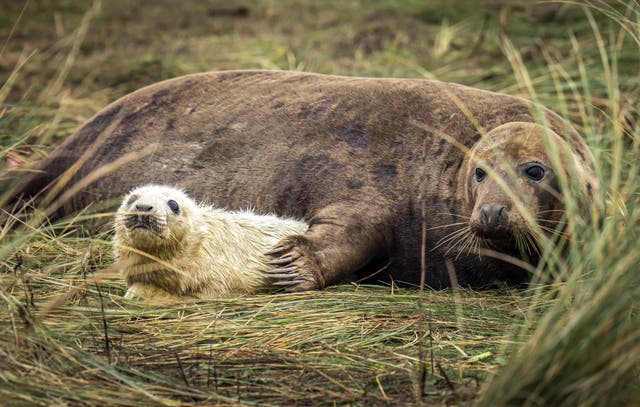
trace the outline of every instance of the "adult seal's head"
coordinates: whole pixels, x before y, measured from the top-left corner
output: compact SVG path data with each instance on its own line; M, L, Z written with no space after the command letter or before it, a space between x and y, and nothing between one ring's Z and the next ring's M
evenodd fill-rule
M489 132L474 145L467 157L461 176L460 184L464 190L464 201L470 214L467 224L457 242L451 242L451 246L460 249L480 250L485 248L508 252L515 247L517 251L530 257L539 254L542 236L567 238L569 234L564 219L565 206L562 188L574 183L579 186L580 198L591 200L596 184L591 169L584 166L573 151L566 140L553 131L538 124L527 122L512 122L500 126Z

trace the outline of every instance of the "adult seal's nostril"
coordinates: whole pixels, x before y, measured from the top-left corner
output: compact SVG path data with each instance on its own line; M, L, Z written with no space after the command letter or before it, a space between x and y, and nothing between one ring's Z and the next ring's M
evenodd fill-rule
M482 207L480 213L480 217L483 224L489 224L490 222L490 216L489 211L487 207Z
M136 210L142 212L148 212L152 210L153 208L152 206L148 205L136 205Z
M480 216L482 221L485 225L494 227L499 226L507 226L508 220L508 214L506 206L499 204L487 204L481 208Z
M505 206L502 206L499 211L498 215L498 219L503 219L504 217L505 221L508 216L508 214Z

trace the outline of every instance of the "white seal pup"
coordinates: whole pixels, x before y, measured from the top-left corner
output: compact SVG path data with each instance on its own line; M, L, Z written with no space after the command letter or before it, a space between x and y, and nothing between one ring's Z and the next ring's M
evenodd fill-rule
M114 251L116 260L121 266L121 273L128 286L125 297L132 298L140 297L155 302L163 302L181 297L206 298L216 298L255 293L261 289L272 286L272 280L268 271L274 268L273 258L265 255L278 241L286 236L305 233L309 225L301 221L269 215L260 215L247 211L229 211L194 202L182 191L169 186L155 185L145 185L130 192L124 199L115 217Z

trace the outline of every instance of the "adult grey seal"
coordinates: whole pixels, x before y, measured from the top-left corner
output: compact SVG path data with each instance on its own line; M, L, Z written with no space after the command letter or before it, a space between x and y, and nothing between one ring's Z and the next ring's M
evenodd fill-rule
M215 202L231 210L251 206L259 213L273 213L305 220L310 226L305 233L288 236L271 250L278 282L293 291L320 288L345 280L352 280L371 275L373 280L417 283L420 279L424 218L426 232L426 284L437 287L450 284L445 260L450 259L460 285L482 286L497 280L525 282L529 274L507 259L512 256L536 264L536 255L525 256L511 225L523 208L499 190L503 184L492 181L501 174L514 174L528 195L524 206L542 221L556 221L563 208L558 177L566 171L583 173L585 201L592 197L597 186L592 155L580 135L559 116L524 99L454 84L427 80L360 78L277 71L225 71L190 75L151 85L124 97L99 112L37 166L38 171L16 194L28 198L62 180L56 193L65 198L55 206L62 216L97 201L124 195L136 185L151 183L178 185L197 200ZM523 134L533 134L526 141L542 147L546 132L572 159L559 167L546 154L518 155ZM511 171L495 167L496 150L479 151L487 156L477 162L472 158L475 145L498 132L505 141L502 146L510 152ZM462 221L478 239L469 250L458 250L456 238L448 240ZM142 150L146 153L109 173L110 164ZM536 119L542 123L544 131L530 131ZM67 200L65 193L75 187L80 190ZM502 259L489 256L489 251L503 254Z

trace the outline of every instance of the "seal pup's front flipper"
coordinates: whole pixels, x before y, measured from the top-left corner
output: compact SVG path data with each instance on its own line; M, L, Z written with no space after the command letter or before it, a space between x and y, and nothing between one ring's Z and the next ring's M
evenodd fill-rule
M265 254L274 258L269 262L274 268L268 272L274 281L273 285L283 287L287 291L299 291L320 289L347 279L370 262L373 258L388 255L392 244L392 231L386 226L391 212L385 207L368 207L366 212L359 211L350 201L331 205L320 210L310 221L310 227L304 234L288 236L275 245L273 249Z

